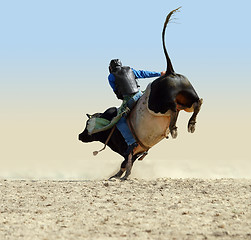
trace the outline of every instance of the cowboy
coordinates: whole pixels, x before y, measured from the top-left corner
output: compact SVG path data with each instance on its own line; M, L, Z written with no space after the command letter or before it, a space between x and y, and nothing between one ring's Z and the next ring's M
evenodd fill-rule
M138 145L131 132L126 121L126 116L129 112L135 105L137 101L143 94L138 87L140 87L136 79L142 78L146 78L157 77L161 76L165 74L165 72L154 72L150 71L136 70L127 66L122 66L122 62L118 59L114 59L110 61L109 70L110 73L108 77L109 83L117 97L119 99L123 100L122 106L118 109L118 113L125 112L127 113L120 119L116 125L119 130L124 138L128 146L127 150L124 155L127 155L132 152Z

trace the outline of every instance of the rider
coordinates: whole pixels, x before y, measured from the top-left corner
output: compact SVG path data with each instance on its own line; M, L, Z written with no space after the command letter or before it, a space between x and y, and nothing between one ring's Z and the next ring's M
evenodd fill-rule
M165 72L155 72L139 70L136 70L127 66L122 66L122 62L118 59L114 59L110 61L109 70L110 73L108 77L109 83L118 99L124 100L120 108L119 109L119 113L127 109L127 112L133 108L139 98L143 95L139 88L138 83L136 79L141 78L146 78L157 77L161 76L165 74ZM138 146L127 124L125 116L123 116L116 125L119 130L124 138L128 146L127 150L124 155L126 155L132 152L134 148Z

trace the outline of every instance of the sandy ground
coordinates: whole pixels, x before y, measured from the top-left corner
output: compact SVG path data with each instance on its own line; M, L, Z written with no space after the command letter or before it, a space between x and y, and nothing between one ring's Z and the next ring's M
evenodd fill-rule
M251 239L251 180L239 179L219 179L213 180L191 179L172 179L162 178L154 180L147 180L131 179L125 182L100 180L96 181L61 181L41 180L37 181L7 180L0 180L0 239L39 239L43 240L58 239L141 239Z

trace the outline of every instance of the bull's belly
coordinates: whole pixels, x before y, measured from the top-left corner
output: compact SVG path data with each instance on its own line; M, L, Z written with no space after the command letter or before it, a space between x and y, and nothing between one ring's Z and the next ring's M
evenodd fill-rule
M147 105L149 93L146 92L141 98L138 102L134 109L132 111L130 115L130 120L132 128L138 139L143 145L149 148L153 146L166 137L169 133L170 116L166 116L154 115L148 110Z

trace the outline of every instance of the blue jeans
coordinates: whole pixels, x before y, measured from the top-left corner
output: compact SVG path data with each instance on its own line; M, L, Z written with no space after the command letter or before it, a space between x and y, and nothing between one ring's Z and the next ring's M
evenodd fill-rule
M124 117L122 117L118 122L116 125L119 130L124 138L128 146L136 142L136 141L133 136L130 130L126 121L126 118Z
M132 110L134 106L135 106L137 102L143 94L140 90L136 93L136 94L131 97L130 98L127 103L127 107L128 107Z
M124 138L128 146L136 142L136 141L133 136L127 124L126 119L125 117L122 117L118 122L116 125L119 130ZM124 99L128 99L125 105L126 106L132 110L136 103L143 94L140 90L137 93L132 96L124 96Z

